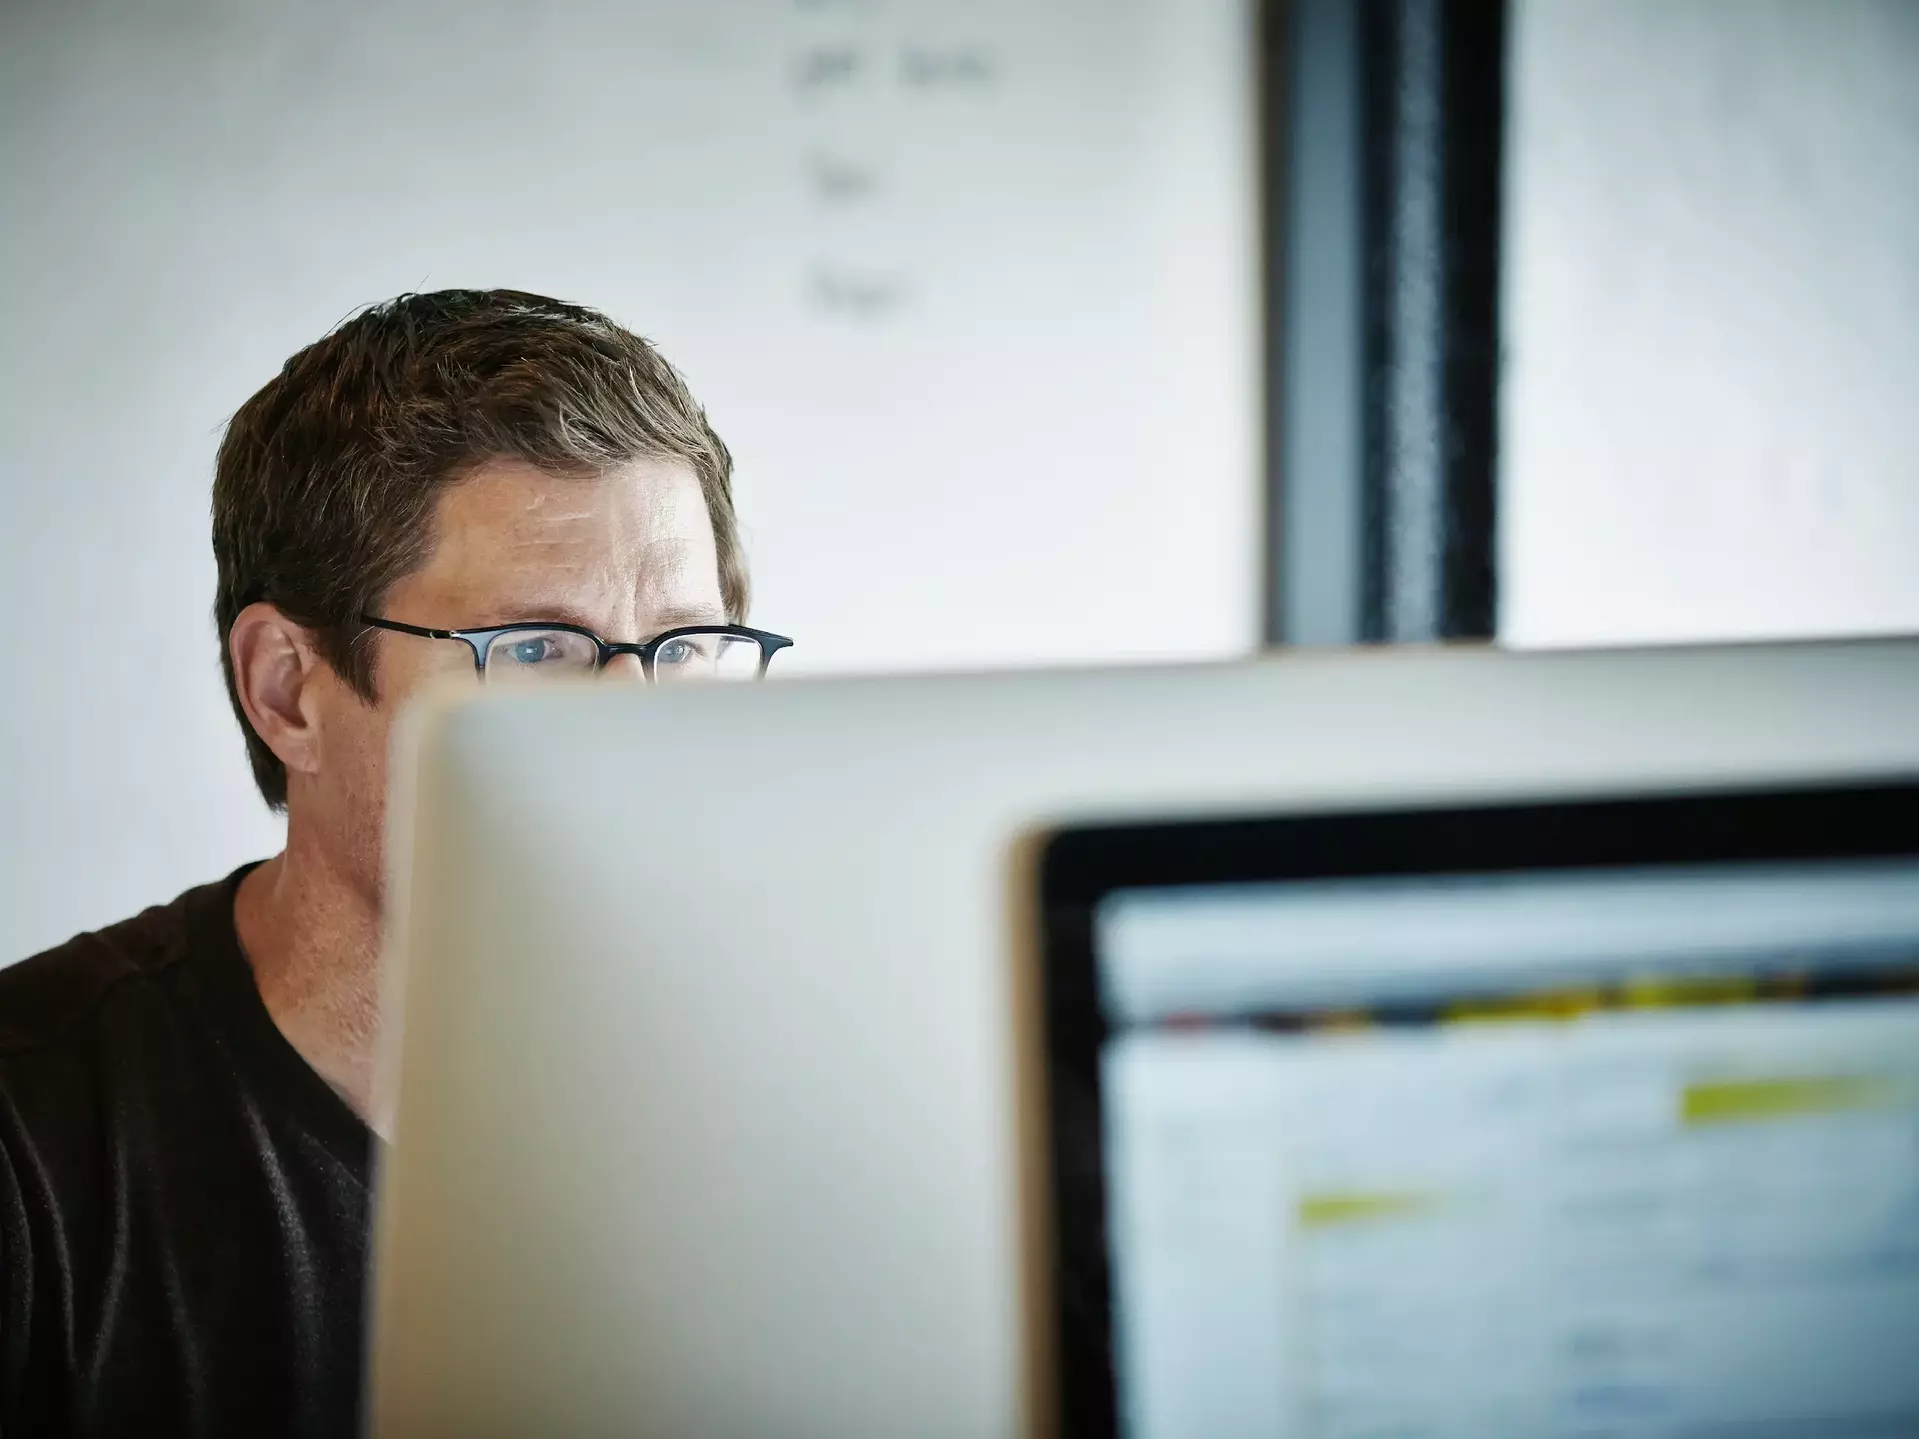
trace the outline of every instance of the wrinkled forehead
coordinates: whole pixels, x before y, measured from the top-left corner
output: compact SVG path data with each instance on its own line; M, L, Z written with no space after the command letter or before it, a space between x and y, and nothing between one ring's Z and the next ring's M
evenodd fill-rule
M431 606L449 627L495 624L522 619L562 619L592 627L610 639L630 638L671 625L724 619L713 528L697 476L685 461L643 458L597 476L552 475L518 461L491 461L442 493L436 506L434 544L427 564L394 589L416 605Z

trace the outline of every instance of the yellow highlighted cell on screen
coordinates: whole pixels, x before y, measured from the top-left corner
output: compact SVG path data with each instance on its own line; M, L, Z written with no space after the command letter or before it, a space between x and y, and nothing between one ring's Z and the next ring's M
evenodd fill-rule
M1675 1008L1751 1002L1758 997L1760 986L1751 975L1720 975L1719 976L1651 977L1633 980L1626 985L1622 997L1624 1006L1634 1008Z
M1682 1124L1694 1126L1757 1122L1888 1107L1899 1102L1899 1087L1884 1077L1839 1075L1835 1076L1785 1076L1700 1082L1688 1085L1681 1092L1680 1116Z
M1430 1210L1436 1206L1436 1196L1415 1192L1391 1192L1335 1191L1301 1196L1297 1204L1296 1219L1301 1229L1318 1229L1341 1225L1410 1217Z
M1568 1021L1580 1018L1606 1006L1605 998L1598 990L1575 990L1543 991L1513 996L1465 1001L1448 1006L1444 1013L1445 1020L1453 1023L1472 1024L1509 1022Z

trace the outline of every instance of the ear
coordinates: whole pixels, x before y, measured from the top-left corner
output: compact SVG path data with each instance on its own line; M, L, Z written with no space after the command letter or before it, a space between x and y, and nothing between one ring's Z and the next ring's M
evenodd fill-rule
M320 714L314 682L316 669L323 663L307 629L293 621L273 605L262 602L243 608L229 630L228 643L237 693L244 712L259 737L292 773L315 773L320 761Z

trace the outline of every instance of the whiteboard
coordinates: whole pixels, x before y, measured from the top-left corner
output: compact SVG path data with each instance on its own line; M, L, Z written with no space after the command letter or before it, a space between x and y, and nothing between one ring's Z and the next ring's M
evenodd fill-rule
M1508 109L1499 559L1501 639L1524 646L1919 631L1919 47L1919 7L1897 0L1527 0L1514 6Z
M279 827L259 806L218 675L207 514L213 454L224 421L286 358L360 305L409 289L511 285L596 305L654 341L686 375L733 452L760 624L796 636L795 671L900 670L1231 655L1254 647L1260 626L1259 286L1252 0L172 0L167 5L0 5L0 301L1 610L53 619L1 684L0 746L23 761L0 771L0 964L174 893L273 848Z
M1255 647L1260 622L1260 351L1252 23L1245 0L920 0L884 3L786 5L787 39L762 58L775 73L738 78L785 139L770 152L754 219L721 206L713 222L766 227L750 269L762 290L738 309L736 345L690 361L725 383L728 433L737 437L764 619L804 636L799 665L858 669L1233 655ZM738 272L711 276L714 301L731 291Z

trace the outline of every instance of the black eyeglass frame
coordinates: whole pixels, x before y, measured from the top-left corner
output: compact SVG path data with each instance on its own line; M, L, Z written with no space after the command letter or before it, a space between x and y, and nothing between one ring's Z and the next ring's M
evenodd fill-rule
M675 639L695 635L718 635L750 640L758 644L761 658L755 679L763 679L774 655L795 643L792 639L774 633L737 625L691 625L672 628L642 643L611 643L583 626L561 621L523 621L482 629L434 629L364 614L360 616L361 622L372 627L423 638L463 641L473 650L476 672L484 683L487 650L498 637L517 632L565 631L588 639L598 647L593 673L598 673L617 655L630 654L639 658L646 681L655 682L654 657L660 648Z

